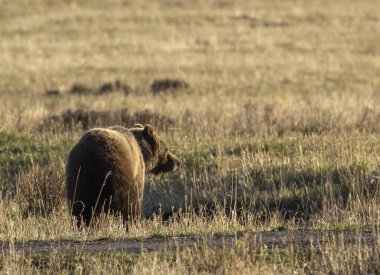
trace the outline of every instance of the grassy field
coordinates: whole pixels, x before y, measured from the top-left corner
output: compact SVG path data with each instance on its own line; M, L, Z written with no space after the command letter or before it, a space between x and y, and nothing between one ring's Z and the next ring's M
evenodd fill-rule
M370 231L377 236L378 244L348 247L339 241L317 248L311 244L306 250L288 249L268 251L243 242L233 248L215 251L206 245L175 253L132 255L106 254L51 255L37 259L17 252L0 256L0 271L13 273L34 272L67 272L86 273L106 271L141 273L279 273L358 273L379 272L380 220L380 157L380 108L380 2L371 0L307 1L166 1L94 1L2 0L0 12L0 180L2 195L0 202L0 241L76 239L81 241L102 238L118 239L157 236L178 236L278 230L337 230ZM106 217L98 227L89 231L76 229L74 220L69 214L64 195L64 166L68 152L87 127L121 124L129 128L134 122L151 123L184 164L181 170L160 179L147 178L143 214L154 217L131 223L128 232L117 217ZM190 85L186 88L153 94L151 85L155 79L181 79ZM129 88L101 93L101 85L118 81Z

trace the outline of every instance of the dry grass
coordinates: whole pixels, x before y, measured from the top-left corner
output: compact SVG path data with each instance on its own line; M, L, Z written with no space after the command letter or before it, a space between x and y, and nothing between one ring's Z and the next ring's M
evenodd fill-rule
M16 184L16 191L15 198L16 202L25 213L31 212L35 215L47 216L61 208L64 201L64 177L60 167L55 166L42 168L38 166L34 166L31 170L20 174Z
M7 240L77 238L120 238L159 235L169 236L188 234L298 228L380 231L380 192L378 174L380 143L379 111L380 97L379 2L370 0L362 1L198 1L186 3L162 0L145 3L134 1L5 1L0 12L0 59L0 180L3 198L0 202L0 239ZM77 141L83 130L76 122L67 127L60 118L50 125L49 118L69 113L68 109L91 114L105 114L105 119L91 121L90 126L121 122L126 124L141 118L135 114L150 113L144 119L159 126L161 136L184 162L184 169L157 182L151 178L147 180L144 207L145 215L163 214L131 224L127 232L117 217L106 217L94 231L77 231L62 195L62 173L68 150ZM211 251L206 245L191 251L165 255L144 255L137 258L85 256L73 259L53 254L40 268L31 258L15 253L10 257L3 256L1 268L6 272L49 270L53 271L98 272L117 265L119 272L172 272L223 273L238 272L305 272L366 273L377 267L371 255L379 255L377 247L357 247L345 249L339 245L317 248L311 246L300 261L295 251L276 252L269 260L254 249L241 247L220 252ZM93 88L119 79L131 88L128 95L122 92L75 95L70 93L71 86L78 83ZM191 85L186 89L154 95L150 88L155 79L182 79ZM46 96L47 90L59 90L59 96ZM128 120L123 121L118 115L128 109ZM160 123L159 117L171 123ZM74 262L83 269L72 267Z
M276 273L291 274L377 274L380 267L378 260L380 256L379 245L380 238L367 245L359 241L353 245L344 241L343 234L320 247L311 241L301 248L294 245L284 248L268 248L259 244L259 240L249 241L243 239L232 246L226 246L219 250L214 250L210 245L207 237L202 240L201 244L174 252L154 253L144 253L140 256L114 253L100 254L89 254L79 252L75 255L66 255L54 252L47 256L31 256L19 253L11 249L9 253L2 255L3 271L12 273L17 272L39 273L46 271L50 273L86 273L97 274L104 273L163 274L177 274L181 273L210 274L272 274Z

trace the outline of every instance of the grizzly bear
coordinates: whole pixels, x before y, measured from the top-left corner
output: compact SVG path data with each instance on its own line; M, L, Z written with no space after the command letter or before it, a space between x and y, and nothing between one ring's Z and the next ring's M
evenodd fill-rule
M125 222L129 218L138 218L141 214L141 204L143 197L145 173L148 172L157 175L175 170L181 165L181 161L171 152L150 125L135 124L134 128L129 129L119 126L107 128L95 128L86 132L72 149L69 154L66 166L66 185L67 197L72 215L76 216L79 227L84 222L88 227L93 217L98 217L101 212L115 214L120 212Z

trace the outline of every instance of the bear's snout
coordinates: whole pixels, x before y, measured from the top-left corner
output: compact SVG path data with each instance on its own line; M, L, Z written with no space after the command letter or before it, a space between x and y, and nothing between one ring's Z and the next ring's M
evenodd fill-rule
M173 154L171 152L167 152L166 156L160 160L160 161L155 168L153 168L150 172L156 175L157 175L174 171L178 169L181 165L181 162L178 157L177 157Z
M172 171L174 171L181 167L182 165L182 163L180 159L173 154L171 153L169 153L168 156L168 162L171 162L172 164Z

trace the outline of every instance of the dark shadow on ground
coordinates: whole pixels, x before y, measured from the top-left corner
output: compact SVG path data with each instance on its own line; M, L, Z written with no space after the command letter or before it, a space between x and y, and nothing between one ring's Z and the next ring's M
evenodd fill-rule
M200 216L212 219L217 214L223 213L230 218L236 218L243 223L247 220L249 216L254 216L258 222L264 222L272 218L275 213L285 220L293 220L301 223L328 209L330 205L334 205L342 209L346 209L353 198L360 198L362 202L380 197L380 181L362 165L353 165L349 167L327 167L316 170L290 171L283 174L284 168L271 167L267 170L251 170L249 177L249 184L239 184L248 178L238 180L234 172L222 178L208 174L207 183L203 190L201 186L194 186L191 176L172 175L167 180L152 187L147 185L144 206L145 217L161 216L164 221L172 219L181 219L182 214ZM237 183L232 190L231 184L222 184L226 182L230 183L235 181ZM214 194L208 197L204 194ZM201 176L198 181L203 181Z

